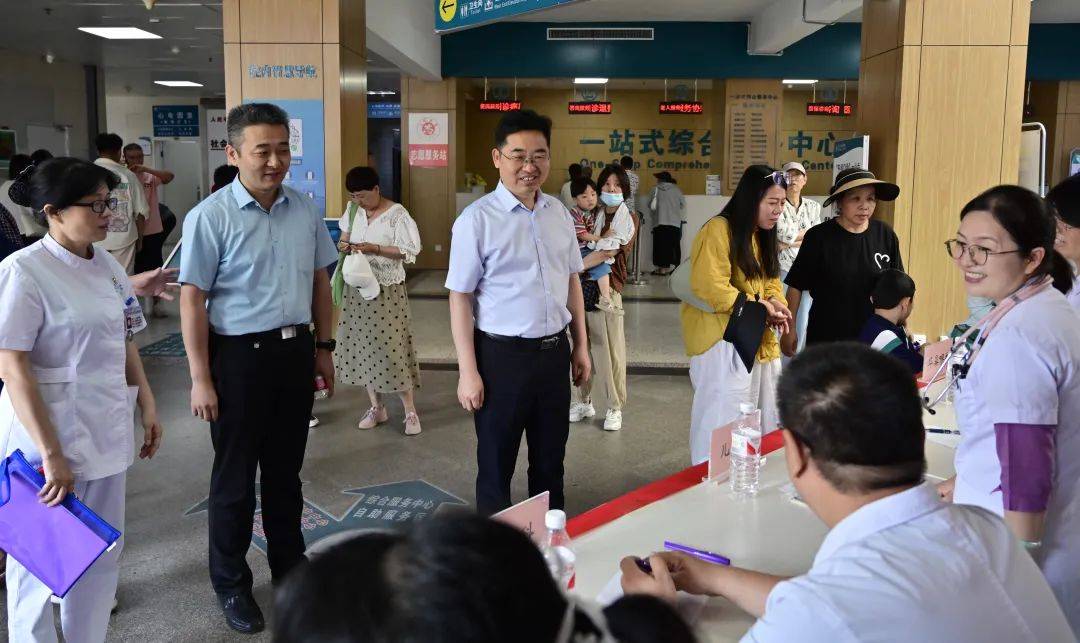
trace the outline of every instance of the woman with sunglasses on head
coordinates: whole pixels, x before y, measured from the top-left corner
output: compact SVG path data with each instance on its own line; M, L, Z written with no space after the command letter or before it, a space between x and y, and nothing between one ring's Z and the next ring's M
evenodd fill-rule
M956 237L945 244L962 275L968 295L990 298L997 306L976 325L979 337L970 350L964 350L949 383L955 388L955 409L962 437L956 453L956 476L938 487L943 497L958 503L980 506L1001 516L1040 564L1074 631L1080 635L1080 500L1080 342L1080 320L1058 288L1068 291L1073 277L1066 260L1054 250L1055 223L1049 207L1036 194L1018 186L999 186L982 193L963 208ZM966 346L967 335L958 341Z
M115 200L108 195L118 181L109 170L76 158L57 158L41 164L11 192L15 202L31 207L41 222L48 224L48 235L0 262L0 377L6 384L0 398L0 456L5 457L18 449L45 473L41 501L53 508L72 492L114 528L124 531L126 471L134 459L134 405L140 406L144 437L138 456L151 459L160 447L162 435L155 402L132 336L147 326L134 291L123 267L109 253L93 247L106 236ZM61 601L61 628L67 641L104 641L117 584L122 542L101 556ZM12 641L56 640L50 589L12 558L7 561L8 634Z
M806 343L856 340L873 311L870 295L879 273L891 269L903 270L898 238L886 223L872 218L878 201L894 201L900 192L897 185L876 179L872 172L859 168L850 168L839 173L824 206L837 203L839 215L807 230L797 256L784 281L788 287L786 298L788 309L798 310L804 292L809 292L813 299L808 321ZM780 339L784 355L794 356L798 342L797 332L792 328Z
M780 353L774 328L787 330L793 317L782 299L776 226L786 197L786 176L763 165L753 165L744 172L731 199L720 214L707 222L695 236L690 257L690 288L693 294L712 308L713 313L683 302L680 312L684 341L690 360L690 376L694 391L690 438L691 460L695 465L708 459L711 430L738 418L740 404L749 403L762 410L762 427L774 428L777 420L775 388L780 371ZM755 299L765 306L771 328L765 328L752 370L748 372L732 344L723 338L738 302Z
M1080 272L1080 175L1075 175L1066 179L1050 190L1046 198L1056 210L1056 227L1055 250L1069 262L1074 278L1073 286L1067 293L1067 298L1074 309L1080 311L1080 280L1075 278Z

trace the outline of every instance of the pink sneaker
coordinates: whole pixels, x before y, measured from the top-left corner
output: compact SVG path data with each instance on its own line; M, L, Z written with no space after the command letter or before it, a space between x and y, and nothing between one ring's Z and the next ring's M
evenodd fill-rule
M363 430L372 429L388 420L388 413L384 406L374 406L369 408L358 424L358 428Z
M404 434L410 436L421 433L421 425L418 416L415 412L411 412L406 415L404 424L405 426Z

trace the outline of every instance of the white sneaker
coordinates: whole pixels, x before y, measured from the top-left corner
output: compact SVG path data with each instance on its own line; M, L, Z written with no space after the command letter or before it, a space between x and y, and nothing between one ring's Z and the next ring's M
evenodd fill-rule
M309 420L309 429L312 429L316 427L321 423L319 418L312 414Z
M622 427L622 417L621 410L613 409L609 409L607 412L604 424L603 429L607 431L619 431Z
M571 405L569 413L569 422L579 422L584 419L594 417L596 413L595 409L591 402L578 402Z

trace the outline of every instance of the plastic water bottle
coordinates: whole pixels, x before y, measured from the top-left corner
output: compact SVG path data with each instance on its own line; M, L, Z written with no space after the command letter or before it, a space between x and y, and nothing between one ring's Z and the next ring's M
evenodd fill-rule
M561 510L549 510L545 516L545 525L547 529L547 533L542 550L544 558L553 577L562 589L573 589L575 578L575 563L576 559L571 540L566 531L566 514Z
M315 384L314 399L319 400L328 398L329 393L328 386L322 375L317 375L315 378Z
M731 488L734 495L741 497L750 497L756 495L758 490L761 465L760 451L761 447L761 431L750 421L755 410L751 404L740 404L740 418L732 432L731 453Z

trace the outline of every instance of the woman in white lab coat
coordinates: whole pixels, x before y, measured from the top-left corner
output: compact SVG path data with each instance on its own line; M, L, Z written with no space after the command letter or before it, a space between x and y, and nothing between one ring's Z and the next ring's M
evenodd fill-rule
M46 481L41 493L42 502L54 507L72 492L117 530L124 530L125 478L134 456L134 404L139 405L145 434L139 457L153 457L163 438L155 403L132 335L147 325L125 271L109 253L94 249L93 243L105 238L114 201L108 196L117 181L110 171L74 158L56 158L40 165L11 192L15 200L31 208L50 230L44 238L0 262L0 376L6 384L0 398L0 457L20 448L32 464L43 468ZM66 642L104 642L117 582L122 541L96 561L61 602L61 626ZM14 559L7 558L8 635L12 641L56 641L50 590Z
M955 377L957 418L962 435L955 461L957 476L941 486L942 495L958 503L977 505L1001 515L1041 566L1075 633L1080 633L1080 483L1080 318L1060 290L1069 290L1073 276L1063 257L1054 251L1055 221L1045 202L1032 192L1017 186L998 186L979 195L963 208L957 235L945 244L963 277L968 295L990 298L997 306L978 323L979 339L969 351L965 349Z

